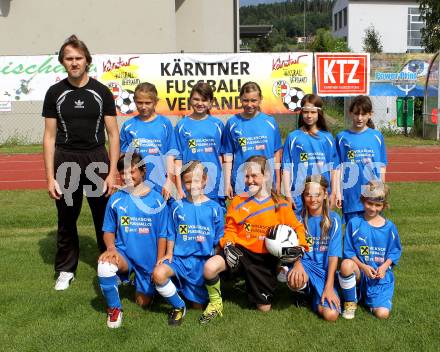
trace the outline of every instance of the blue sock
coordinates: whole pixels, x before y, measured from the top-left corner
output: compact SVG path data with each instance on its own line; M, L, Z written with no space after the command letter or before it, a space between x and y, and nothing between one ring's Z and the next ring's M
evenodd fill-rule
M354 272L352 275L345 277L339 274L339 282L342 290L342 294L346 302L357 302L356 283L356 278Z
M183 308L185 307L185 303L179 295L175 286L171 280L169 280L163 285L156 285L156 288L160 295L164 297L173 307L178 309Z
M117 276L116 275L109 277L98 277L99 283L103 294L107 302L107 306L110 308L117 308L121 309L122 308L118 290Z

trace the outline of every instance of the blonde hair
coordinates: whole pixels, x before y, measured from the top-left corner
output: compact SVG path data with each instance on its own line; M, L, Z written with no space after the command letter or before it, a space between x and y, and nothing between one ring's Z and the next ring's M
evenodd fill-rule
M328 193L328 183L324 176L320 175L310 175L306 177L304 190L302 194L302 200L304 205L305 203L305 196L304 196L308 186L311 184L319 184L322 189L327 196L324 200L322 208L322 218L320 224L321 233L320 240L323 241L328 238L328 233L331 227L331 222L329 214L330 210L329 206ZM302 210L302 216L305 228L307 233L308 227L308 220L309 214L308 210L306 206L304 206Z
M253 163L257 164L260 168L262 174L264 175L267 171L271 172L271 169L268 162L267 158L264 156L259 155L255 155L248 158L245 163L246 165L249 163ZM271 182L270 183L270 194L275 206L275 211L277 212L280 206L280 202L281 198L273 189ZM271 177L270 180L272 179Z
M389 186L383 182L379 180L372 180L362 187L362 193L360 198L361 202L369 201L375 203L382 203L385 209L389 208L389 204L388 200L390 192Z
M147 82L142 82L136 86L134 93L134 95L135 99L138 93L143 93L147 94L147 96L156 102L159 100L157 90L154 84Z

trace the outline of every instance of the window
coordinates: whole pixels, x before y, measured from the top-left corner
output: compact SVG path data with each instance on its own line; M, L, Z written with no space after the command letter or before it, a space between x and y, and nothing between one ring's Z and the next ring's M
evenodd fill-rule
M339 19L339 28L342 28L342 11L340 11L339 13L338 11Z
M337 13L335 13L334 16L334 31L338 30L337 29Z
M407 42L408 50L415 50L422 49L421 44L421 29L424 28L424 23L420 16L419 8L415 7L408 7L408 17Z
M348 20L347 17L347 8L344 8L343 11L344 23L344 27L348 26L347 25Z

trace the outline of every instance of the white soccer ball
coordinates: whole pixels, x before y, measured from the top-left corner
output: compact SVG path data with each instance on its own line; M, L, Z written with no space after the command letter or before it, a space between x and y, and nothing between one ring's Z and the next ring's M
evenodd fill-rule
M265 240L265 244L267 249L269 253L279 258L285 257L290 254L288 249L299 246L298 238L296 233L291 227L287 225L282 224L274 226L270 229Z
M296 111L300 109L301 105L300 106L302 97L303 98L305 94L304 93L300 88L296 87L291 87L288 93L283 98L283 103L286 108L291 111Z
M130 114L136 110L136 106L134 100L134 92L133 92L129 90L124 90L119 96L116 100L115 103L120 112L124 114Z

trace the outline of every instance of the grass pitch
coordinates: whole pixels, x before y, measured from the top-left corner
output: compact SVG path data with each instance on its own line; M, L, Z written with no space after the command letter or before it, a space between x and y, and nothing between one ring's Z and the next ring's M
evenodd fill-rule
M105 304L100 292L96 277L96 264L97 253L91 217L85 201L79 223L81 256L76 279L67 291L54 292L53 261L55 251L56 207L44 191L0 191L2 202L0 222L0 295L1 299L0 328L0 345L2 351L246 351L294 351L298 349L312 351L438 351L440 340L438 330L440 308L437 299L440 288L440 216L440 183L396 183L391 185L391 208L386 215L397 224L403 247L403 254L399 266L395 269L396 287L391 318L387 321L378 321L366 309L358 309L355 321L346 321L341 318L335 323L324 322L305 306L296 307L290 291L282 286L278 291L278 300L269 314L258 313L247 304L243 286L239 283L224 283L223 290L225 301L224 317L204 327L198 324L199 311L189 310L182 327L169 328L166 321L168 306L163 300L157 298L151 310L142 310L133 301L133 288L121 288L124 313L123 327L113 331L106 327Z

